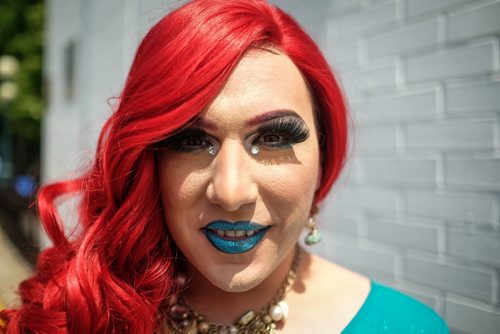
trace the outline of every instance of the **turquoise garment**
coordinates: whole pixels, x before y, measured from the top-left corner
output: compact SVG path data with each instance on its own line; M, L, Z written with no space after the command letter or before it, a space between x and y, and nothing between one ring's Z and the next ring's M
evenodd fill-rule
M416 300L393 289L371 280L371 290L365 302L354 318L342 332L342 334L373 334L377 333L384 334L404 334L408 333L415 334L449 334L449 330L443 319L429 307Z

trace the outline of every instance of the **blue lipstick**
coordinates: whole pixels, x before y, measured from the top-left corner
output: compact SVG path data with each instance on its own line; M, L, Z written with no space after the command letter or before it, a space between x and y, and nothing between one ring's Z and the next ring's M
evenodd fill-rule
M247 252L257 245L267 232L271 226L265 226L252 222L246 221L230 222L222 220L218 220L210 223L204 228L202 230L206 237L215 248L222 252L230 254L237 254Z

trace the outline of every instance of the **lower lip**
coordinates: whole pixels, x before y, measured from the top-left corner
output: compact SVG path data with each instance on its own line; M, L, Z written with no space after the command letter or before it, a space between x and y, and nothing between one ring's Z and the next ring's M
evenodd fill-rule
M219 236L214 230L204 229L203 232L212 245L217 249L222 252L230 254L237 254L246 252L250 250L256 246L264 236L270 228L270 226L256 231L254 235L246 237L240 237L236 239L230 239Z

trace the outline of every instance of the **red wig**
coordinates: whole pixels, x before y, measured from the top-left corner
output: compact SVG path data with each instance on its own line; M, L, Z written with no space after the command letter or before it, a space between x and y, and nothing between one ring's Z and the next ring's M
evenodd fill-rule
M36 274L21 284L19 290L23 305L19 309L2 311L0 315L6 323L4 330L8 333L151 333L159 331L159 315L169 297L174 294L173 281L175 259L162 213L158 175L153 148L155 144L191 122L216 97L240 59L249 48L271 46L288 55L301 72L313 96L321 141L322 181L315 198L316 203L325 197L345 162L347 135L347 115L342 93L318 47L292 17L262 0L195 0L172 12L154 26L139 45L117 108L102 130L92 168L80 178L43 187L38 193L38 209L44 228L54 245L40 254ZM63 194L82 194L79 215L82 233L71 241L64 235L62 223L54 201Z

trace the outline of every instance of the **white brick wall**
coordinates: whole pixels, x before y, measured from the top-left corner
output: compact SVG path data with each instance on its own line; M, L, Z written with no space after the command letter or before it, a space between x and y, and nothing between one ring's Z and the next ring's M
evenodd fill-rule
M272 0L299 20L323 48L328 59L340 76L351 106L356 130L352 161L322 208L321 225L326 241L317 248L318 253L408 293L433 307L446 318L454 333L496 333L500 327L499 279L500 259L500 0ZM91 152L102 121L110 110L106 103L107 98L118 94L138 41L151 25L182 1L143 0L73 1L49 0L47 4L49 16L45 71L50 87L49 106L45 121L44 156L44 174L46 179L58 178L79 166L86 152ZM65 43L71 39L77 40L77 98L69 104L63 101L62 54Z

